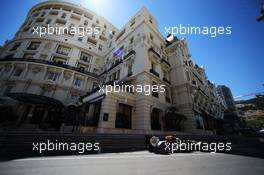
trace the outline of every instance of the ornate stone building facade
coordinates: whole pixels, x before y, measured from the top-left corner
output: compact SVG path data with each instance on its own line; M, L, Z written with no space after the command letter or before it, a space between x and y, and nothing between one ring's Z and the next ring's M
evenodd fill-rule
M224 103L216 91L215 85L208 80L204 69L193 63L188 49L186 40L174 38L173 41L167 41L158 30L157 20L144 7L131 18L120 30L102 17L89 10L77 5L66 2L56 1L48 1L36 5L29 12L25 21L13 39L5 43L2 49L0 64L0 93L2 97L10 97L17 100L19 104L16 110L17 115L16 126L23 127L58 128L65 131L71 126L77 126L81 132L116 133L160 133L166 131L165 117L170 107L174 107L187 118L180 130L187 132L203 133L214 130L214 120L223 117ZM85 27L97 28L100 32L82 37L67 32L62 35L34 35L32 28L37 26L42 27L54 26ZM138 85L165 85L165 92L153 92L149 95L133 92L112 92L107 95L97 88L106 85L113 85L113 81L115 84ZM77 103L79 107L72 105Z

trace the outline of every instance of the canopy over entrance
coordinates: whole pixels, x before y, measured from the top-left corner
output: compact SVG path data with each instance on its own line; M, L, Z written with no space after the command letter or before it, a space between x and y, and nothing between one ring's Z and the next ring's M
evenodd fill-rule
M10 93L6 95L12 98L21 102L29 103L31 104L35 104L50 105L58 107L64 107L63 103L58 100L57 100L53 98L40 95L33 94L27 93Z

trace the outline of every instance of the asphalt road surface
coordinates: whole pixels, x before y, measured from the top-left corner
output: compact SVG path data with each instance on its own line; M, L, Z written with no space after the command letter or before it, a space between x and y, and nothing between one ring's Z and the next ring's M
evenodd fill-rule
M264 159L236 155L215 153L203 153L199 152L191 153L178 153L171 155L159 155L147 152L148 151L140 151L142 152L122 153L116 153L93 155L65 156L31 158L17 159L9 161L4 161L0 162L0 175L69 175L77 175L81 174L86 175L102 174L113 175L125 174L132 175L141 174L145 175L149 174L154 175L164 174L191 175L248 175L264 175Z

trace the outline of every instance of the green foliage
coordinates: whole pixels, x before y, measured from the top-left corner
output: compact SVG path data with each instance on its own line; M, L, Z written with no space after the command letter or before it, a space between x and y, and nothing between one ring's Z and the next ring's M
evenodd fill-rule
M262 116L258 117L260 116L256 116L251 119L246 120L247 125L252 128L256 128L256 129L264 127L264 117Z

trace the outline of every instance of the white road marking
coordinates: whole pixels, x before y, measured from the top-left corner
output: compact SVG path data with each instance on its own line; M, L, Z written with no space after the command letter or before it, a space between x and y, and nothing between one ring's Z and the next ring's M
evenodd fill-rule
M56 157L49 157L31 158L17 159L12 161L37 161L56 160L70 160L79 159L77 160L86 159L119 159L138 158L154 158L158 157L169 158L175 157L192 156L209 156L222 155L219 153L212 154L208 153L187 153L179 154L177 153L169 155L165 155L149 154L134 154L133 156L133 153L120 153L119 155L115 154L112 154L112 156L100 156L102 155L94 156L81 156L83 155L77 156L68 156L62 157L64 156Z

